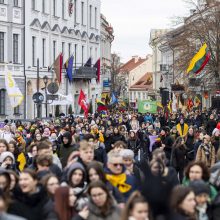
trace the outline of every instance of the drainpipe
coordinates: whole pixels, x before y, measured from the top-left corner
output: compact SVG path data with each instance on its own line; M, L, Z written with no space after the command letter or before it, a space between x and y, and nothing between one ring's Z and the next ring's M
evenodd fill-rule
M26 24L25 19L25 1L23 1L23 36L24 34L23 39L23 59L24 71L23 69L24 77L24 85L25 83L24 90L24 95L25 93L24 98L24 119L28 118L27 117L27 111L26 113L27 109L27 81L25 69L26 64L25 60L26 62L25 46L25 22Z

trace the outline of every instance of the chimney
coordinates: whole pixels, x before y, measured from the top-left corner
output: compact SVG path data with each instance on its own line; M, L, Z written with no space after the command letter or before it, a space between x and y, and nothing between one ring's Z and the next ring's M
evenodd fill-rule
M132 60L133 58L136 64L137 63L139 59L138 55L134 55L136 56L132 56Z

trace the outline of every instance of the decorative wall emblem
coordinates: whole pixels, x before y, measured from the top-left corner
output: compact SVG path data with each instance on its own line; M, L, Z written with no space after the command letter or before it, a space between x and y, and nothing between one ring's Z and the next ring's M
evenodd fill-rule
M70 18L72 16L73 12L73 0L69 0L68 11Z

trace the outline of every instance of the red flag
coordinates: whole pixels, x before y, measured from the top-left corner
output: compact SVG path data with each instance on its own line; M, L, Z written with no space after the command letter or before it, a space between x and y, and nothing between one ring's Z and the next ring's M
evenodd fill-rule
M62 71L63 57L62 53L60 54L59 54L55 61L53 65L54 66L54 70L56 75L56 77L59 83L61 83L62 79Z
M84 111L85 118L86 116L87 118L88 114L89 107L88 104L86 102L86 97L83 91L82 90L81 88L80 93L78 100L78 103L80 106Z
M96 69L96 73L97 79L96 80L99 84L100 82L100 59L98 59L94 66Z

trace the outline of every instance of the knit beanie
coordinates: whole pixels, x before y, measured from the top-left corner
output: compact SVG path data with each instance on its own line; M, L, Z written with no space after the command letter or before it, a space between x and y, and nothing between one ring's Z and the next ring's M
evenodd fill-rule
M195 194L196 195L201 195L199 194L205 193L209 195L210 193L210 189L208 184L202 180L194 180L196 181L192 181L189 183L189 187L191 187Z

